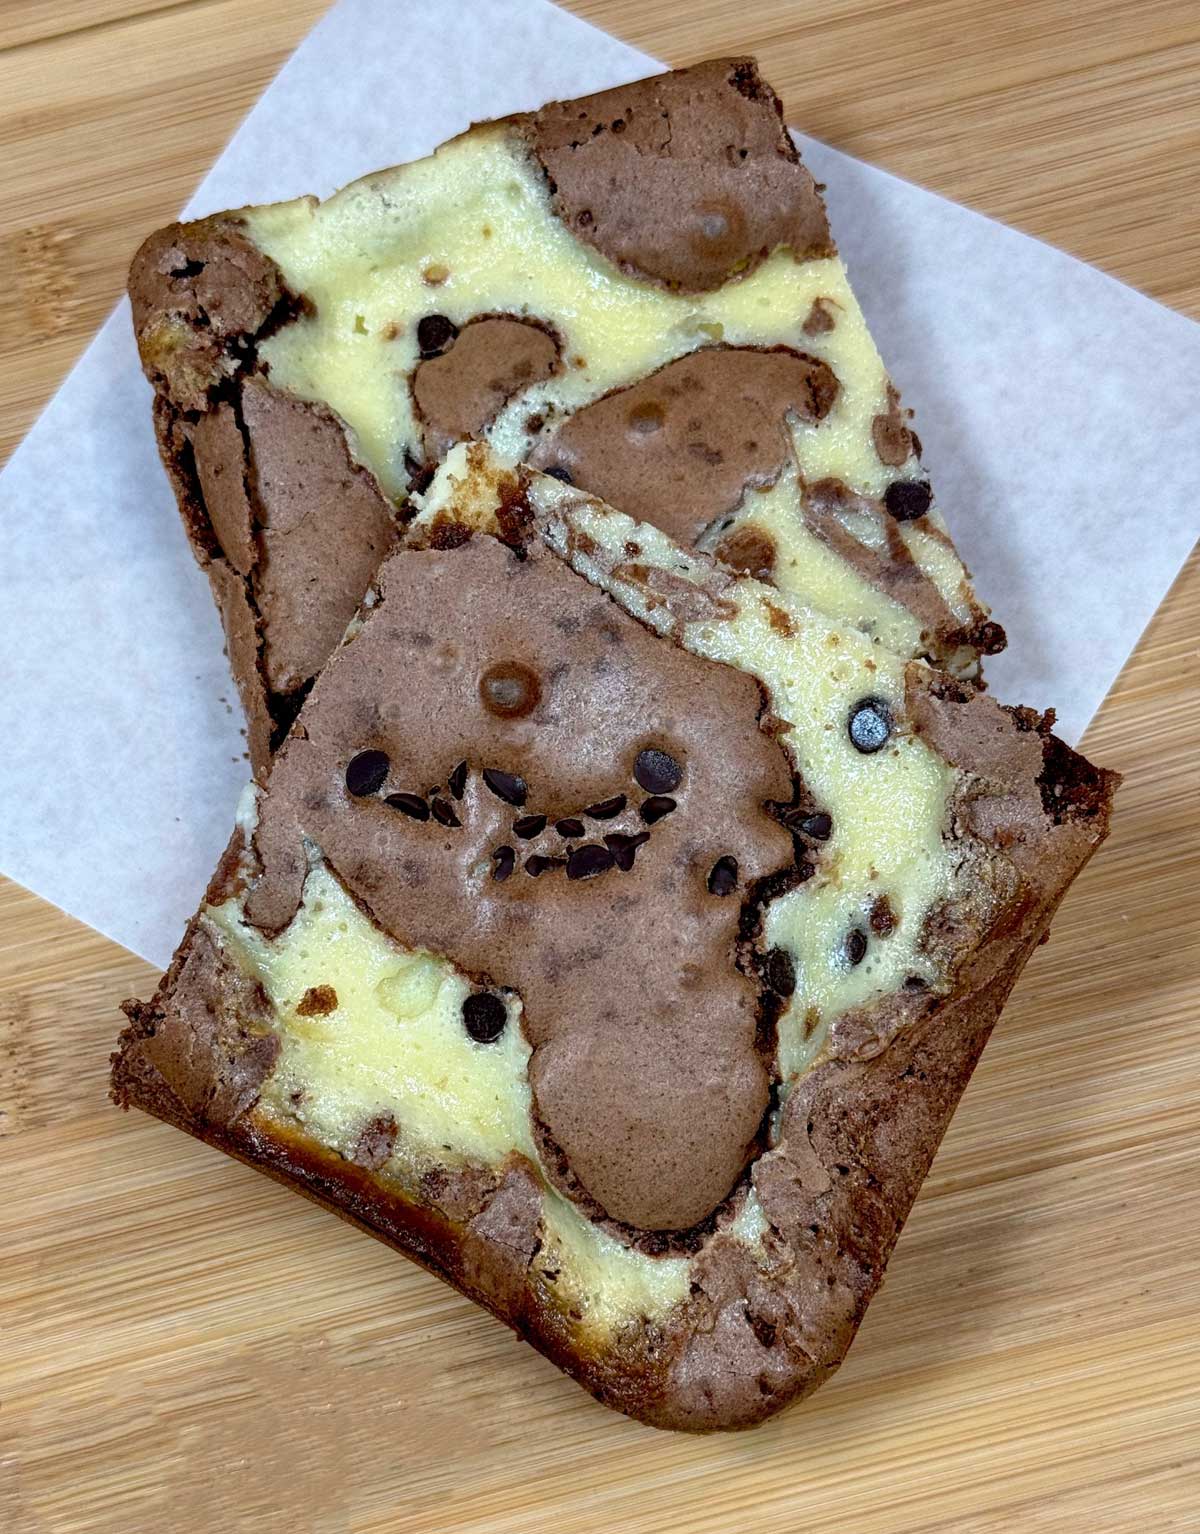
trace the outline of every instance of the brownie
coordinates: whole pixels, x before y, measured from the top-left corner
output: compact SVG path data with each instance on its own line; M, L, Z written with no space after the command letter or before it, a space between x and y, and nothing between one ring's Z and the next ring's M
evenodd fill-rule
M369 176L321 204L311 198L217 215L155 232L134 258L129 284L140 355L154 387L157 436L193 547L213 583L260 773L412 511L411 500L456 442L484 438L508 464L527 461L591 493L907 654L968 677L1004 637L975 596L934 502L908 416L872 342L832 241L821 196L786 132L777 99L750 59L719 60L470 129L426 160Z
M566 484L472 442L454 447L301 708L264 785L249 789L231 845L154 999L131 1004L113 1069L113 1094L266 1171L425 1264L507 1322L605 1403L658 1427L702 1431L750 1426L823 1383L844 1356L965 1083L1010 989L1074 876L1104 837L1115 780L1056 739L1051 717L1012 707L812 606Z

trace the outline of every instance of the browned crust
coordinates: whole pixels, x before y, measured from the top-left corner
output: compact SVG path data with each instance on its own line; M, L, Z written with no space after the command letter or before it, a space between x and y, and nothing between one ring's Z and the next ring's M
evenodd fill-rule
M238 215L229 213L187 223L169 225L149 235L132 260L128 283L136 339L144 371L152 384L182 412L201 412L219 386L242 370L251 343L294 310L295 302L276 264L245 236Z

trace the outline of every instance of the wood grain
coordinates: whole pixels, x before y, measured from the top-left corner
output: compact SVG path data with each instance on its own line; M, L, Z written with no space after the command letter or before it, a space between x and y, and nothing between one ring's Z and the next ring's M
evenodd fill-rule
M0 1529L29 1534L87 1531L485 1531L914 1534L1200 1530L1200 1361L1195 1314L1200 1218L1196 1107L1200 845L1200 560L1194 556L1089 733L1088 751L1127 774L1114 838L1063 907L1050 944L1035 956L967 1094L847 1366L813 1402L747 1436L703 1441L668 1438L605 1413L504 1330L430 1278L260 1178L164 1128L107 1107L104 1076L120 998L153 987L148 966L16 887L0 883L0 1146L6 1195L0 1219ZM1073 250L1194 316L1199 314L1200 11L1191 0L1029 0L993 7L966 0L678 0L575 0L576 11L674 64L727 50L754 50L804 129ZM245 111L322 8L320 0L8 0L0 9L0 456L11 450L121 289L128 254L145 231L175 213Z

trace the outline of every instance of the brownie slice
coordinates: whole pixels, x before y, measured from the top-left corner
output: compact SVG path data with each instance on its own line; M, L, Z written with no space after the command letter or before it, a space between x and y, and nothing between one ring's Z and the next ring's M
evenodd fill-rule
M195 552L211 576L247 717L254 765L263 770L409 513L408 499L456 442L482 437L509 463L527 460L857 628L904 654L970 677L1004 638L972 592L919 462L919 444L873 344L830 236L822 199L785 130L778 101L750 59L716 61L471 129L426 160L364 178L321 205L312 198L229 213L155 232L134 258L129 284L140 356L154 388L157 436Z
M1007 994L1072 879L1104 837L1115 780L1054 738L1049 717L1007 707L757 578L736 572L577 490L471 443L454 448L281 745L266 786L249 790L232 843L154 999L131 1004L112 1073L115 1100L140 1107L265 1170L414 1257L513 1326L605 1403L657 1426L699 1431L748 1426L817 1387L843 1358L966 1081Z

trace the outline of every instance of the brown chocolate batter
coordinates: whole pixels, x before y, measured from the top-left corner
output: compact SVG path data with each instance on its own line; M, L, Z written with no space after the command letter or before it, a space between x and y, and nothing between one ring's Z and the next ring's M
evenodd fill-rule
M762 695L752 677L662 643L538 544L518 553L481 534L455 550L407 552L387 566L381 604L362 633L332 660L312 693L302 731L278 755L256 842L264 873L247 900L247 918L272 932L289 922L301 895L307 836L377 921L399 941L447 955L486 986L515 988L523 998L536 1111L587 1193L613 1218L647 1229L686 1229L727 1196L748 1160L768 1099L769 1071L756 1043L758 985L736 968L739 913L756 880L793 865L792 839L761 807L791 797L791 773L782 747L757 727ZM388 772L373 795L347 793L346 768L365 750L385 752ZM739 885L732 897L709 889L710 874L721 858L736 859ZM412 800L450 801L459 826L414 816ZM498 677L537 680L534 707L518 709Z

